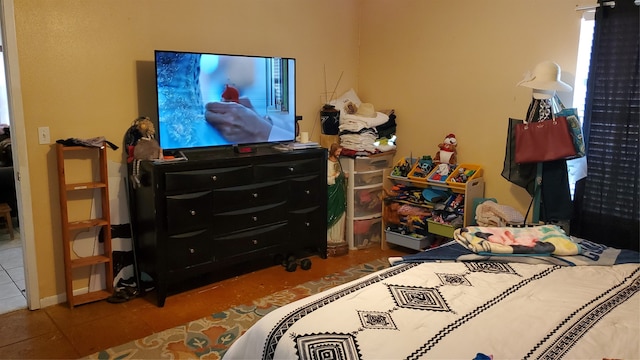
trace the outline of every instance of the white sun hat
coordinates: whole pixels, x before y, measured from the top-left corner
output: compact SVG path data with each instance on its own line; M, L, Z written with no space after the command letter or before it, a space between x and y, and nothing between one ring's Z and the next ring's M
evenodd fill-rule
M376 117L377 113L374 108L373 104L369 103L361 103L358 107L356 114L357 115L365 117L369 117L374 118Z
M557 63L550 61L545 61L537 64L532 74L530 73L526 74L524 79L520 81L517 85L518 86L528 87L534 89L556 91L572 91L572 87L560 79L561 69Z

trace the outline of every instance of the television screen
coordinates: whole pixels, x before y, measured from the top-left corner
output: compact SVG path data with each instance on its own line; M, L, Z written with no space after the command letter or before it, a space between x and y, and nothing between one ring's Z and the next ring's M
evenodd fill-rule
M253 144L294 141L295 134L295 59L289 58L170 51L155 50L155 59L158 118L157 136L161 147L166 150L180 150L241 144Z

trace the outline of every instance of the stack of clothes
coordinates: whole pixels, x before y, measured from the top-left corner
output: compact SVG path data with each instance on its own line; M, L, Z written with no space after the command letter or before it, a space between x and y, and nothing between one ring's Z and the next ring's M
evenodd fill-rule
M524 224L525 220L524 216L512 207L505 205L500 205L493 201L484 201L476 207L476 214L475 218L478 225L490 227L502 227L510 225Z
M373 105L369 103L364 103L360 100L355 92L352 89L330 104L335 106L336 110L340 111L340 120L339 131L340 143L343 148L343 155L365 155L389 151L395 149L395 135L396 129L395 114L394 110L376 111Z

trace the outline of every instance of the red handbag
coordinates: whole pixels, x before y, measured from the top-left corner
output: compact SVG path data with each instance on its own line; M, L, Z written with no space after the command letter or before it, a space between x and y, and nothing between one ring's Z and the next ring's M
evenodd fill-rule
M537 122L530 122L516 125L516 138L515 159L516 163L533 163L573 158L576 157L576 152L569 129L566 117L562 116L548 120Z

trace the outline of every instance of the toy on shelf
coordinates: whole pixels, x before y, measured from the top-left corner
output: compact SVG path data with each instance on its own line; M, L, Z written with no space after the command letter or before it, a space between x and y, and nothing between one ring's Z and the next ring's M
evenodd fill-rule
M409 178L416 181L426 182L427 178L429 174L434 168L434 164L433 160L430 155L425 155L420 158L416 163L411 170L408 175Z
M472 180L478 177L481 177L483 172L482 168L479 165L463 163L458 165L458 167L454 170L446 181L448 186L453 189L464 190L467 183Z
M457 173L452 174L452 176L449 180L450 182L465 183L467 182L469 178L471 178L475 172L475 170L471 169L465 169L464 167L460 167L457 169Z
M411 170L416 160L415 158L403 158L396 163L391 173L391 176L398 177L407 177Z
M455 134L451 133L446 136L443 142L438 145L439 149L435 156L434 161L436 163L442 163L457 164L457 142Z
M445 163L440 163L434 167L434 169L427 180L431 181L440 182L444 183L452 172L453 172L456 167L456 165Z

